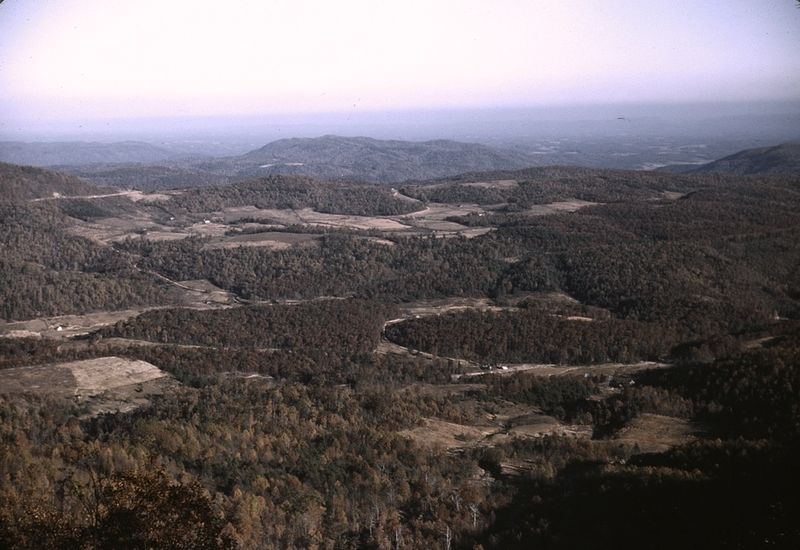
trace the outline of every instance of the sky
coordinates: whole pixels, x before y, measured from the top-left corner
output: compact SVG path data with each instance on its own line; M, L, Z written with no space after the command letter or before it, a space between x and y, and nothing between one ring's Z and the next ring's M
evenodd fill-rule
M363 0L225 0L6 0L0 4L0 122L152 117L380 111L385 110L485 108L622 103L797 101L800 97L800 9L794 0L606 0L599 2L564 0Z

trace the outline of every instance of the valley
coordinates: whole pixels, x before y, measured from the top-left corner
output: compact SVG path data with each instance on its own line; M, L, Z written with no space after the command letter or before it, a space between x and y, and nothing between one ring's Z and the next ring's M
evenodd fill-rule
M104 2L0 2L0 549L27 550L735 550L800 548L800 167L800 0L713 2L358 2Z
M160 189L94 187L89 181L46 170L0 164L0 412L3 422L0 534L19 541L32 532L55 548L100 535L75 504L83 499L106 511L120 504L90 490L93 485L143 487L152 469L218 524L214 547L340 547L387 547L390 535L407 547L437 544L448 528L462 547L509 548L521 541L547 544L627 502L629 488L638 488L641 506L654 511L695 494L694 502L735 500L718 486L734 471L749 512L790 532L790 521L760 489L792 486L793 474L780 465L797 441L795 395L800 327L798 224L800 200L796 177L600 170L559 166L496 170L380 185L295 175L252 176L234 183ZM575 505L601 499L603 512ZM625 540L639 540L647 534L632 526Z
M193 237L212 237L207 246L214 248L230 248L238 246L263 246L280 249L304 242L308 243L320 236L312 233L292 233L290 228L371 231L389 236L418 236L430 234L439 237L465 236L469 238L487 233L492 227L471 227L449 220L462 216L483 216L508 207L508 203L489 204L461 203L457 204L428 202L423 205L419 200L392 189L392 198L399 203L410 205L411 213L375 216L337 214L317 211L312 208L259 208L253 205L224 207L213 211L182 211L181 206L172 207L182 192L146 193L131 190L99 195L39 197L30 201L61 201L74 204L83 201L113 197L124 197L135 203L142 202L151 208L139 209L129 203L122 207L122 215L114 217L90 217L84 220L78 220L67 229L73 234L90 239L102 245L133 238L156 241L178 240ZM597 203L577 200L569 200L533 206L523 213L533 216L562 212L571 212ZM494 182L465 183L456 185L486 189L513 189L516 184L513 180L501 180Z

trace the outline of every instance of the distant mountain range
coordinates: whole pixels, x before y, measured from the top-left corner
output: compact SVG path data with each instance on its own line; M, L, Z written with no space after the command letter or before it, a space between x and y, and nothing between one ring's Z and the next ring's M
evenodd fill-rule
M776 146L744 150L706 164L698 165L673 165L660 168L659 170L676 173L706 173L713 172L737 175L800 175L800 143L787 143Z
M215 185L270 175L306 175L322 180L354 180L375 183L392 183L452 176L468 172L520 169L535 164L534 160L519 152L493 148L484 145L444 140L419 142L384 140L361 137L324 136L317 138L298 138L278 140L239 156L208 158L182 158L170 151L133 142L109 144L83 144L83 148L69 144L24 144L7 142L0 145L0 157L16 163L51 167L86 179L96 184L147 190Z
M374 183L394 183L451 177L467 173L507 171L542 165L542 156L518 150L501 149L478 144L443 140L416 142L327 135L322 137L281 139L239 156L188 158L170 150L140 142L100 143L40 143L0 142L0 161L53 168L102 186L148 190L218 185L272 175L302 175L325 181L360 181ZM659 171L678 173L720 172L738 175L762 174L773 175L800 173L800 144L789 143L772 147L745 150L707 164L678 164L661 167Z
M156 163L173 158L177 155L172 151L143 142L131 141L110 143L90 142L8 142L0 142L0 162L45 167L61 165L80 165L102 163Z

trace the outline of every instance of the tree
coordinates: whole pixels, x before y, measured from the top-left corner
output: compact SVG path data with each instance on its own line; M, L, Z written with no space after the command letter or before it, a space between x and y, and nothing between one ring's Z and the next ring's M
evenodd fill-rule
M198 483L181 484L170 480L162 470L151 473L135 473L115 475L101 482L99 510L94 536L98 548L151 548L158 547L182 549L213 548L236 548L236 541L226 532L224 519L216 513L209 497Z

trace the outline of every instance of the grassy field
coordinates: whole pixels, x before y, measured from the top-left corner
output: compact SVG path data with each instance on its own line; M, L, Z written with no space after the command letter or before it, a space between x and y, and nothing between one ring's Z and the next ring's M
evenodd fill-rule
M44 393L74 400L82 408L83 416L91 416L111 412L125 412L147 404L152 396L163 393L177 384L171 377L152 364L138 360L110 356L80 361L13 368L0 371L0 391L9 394Z

